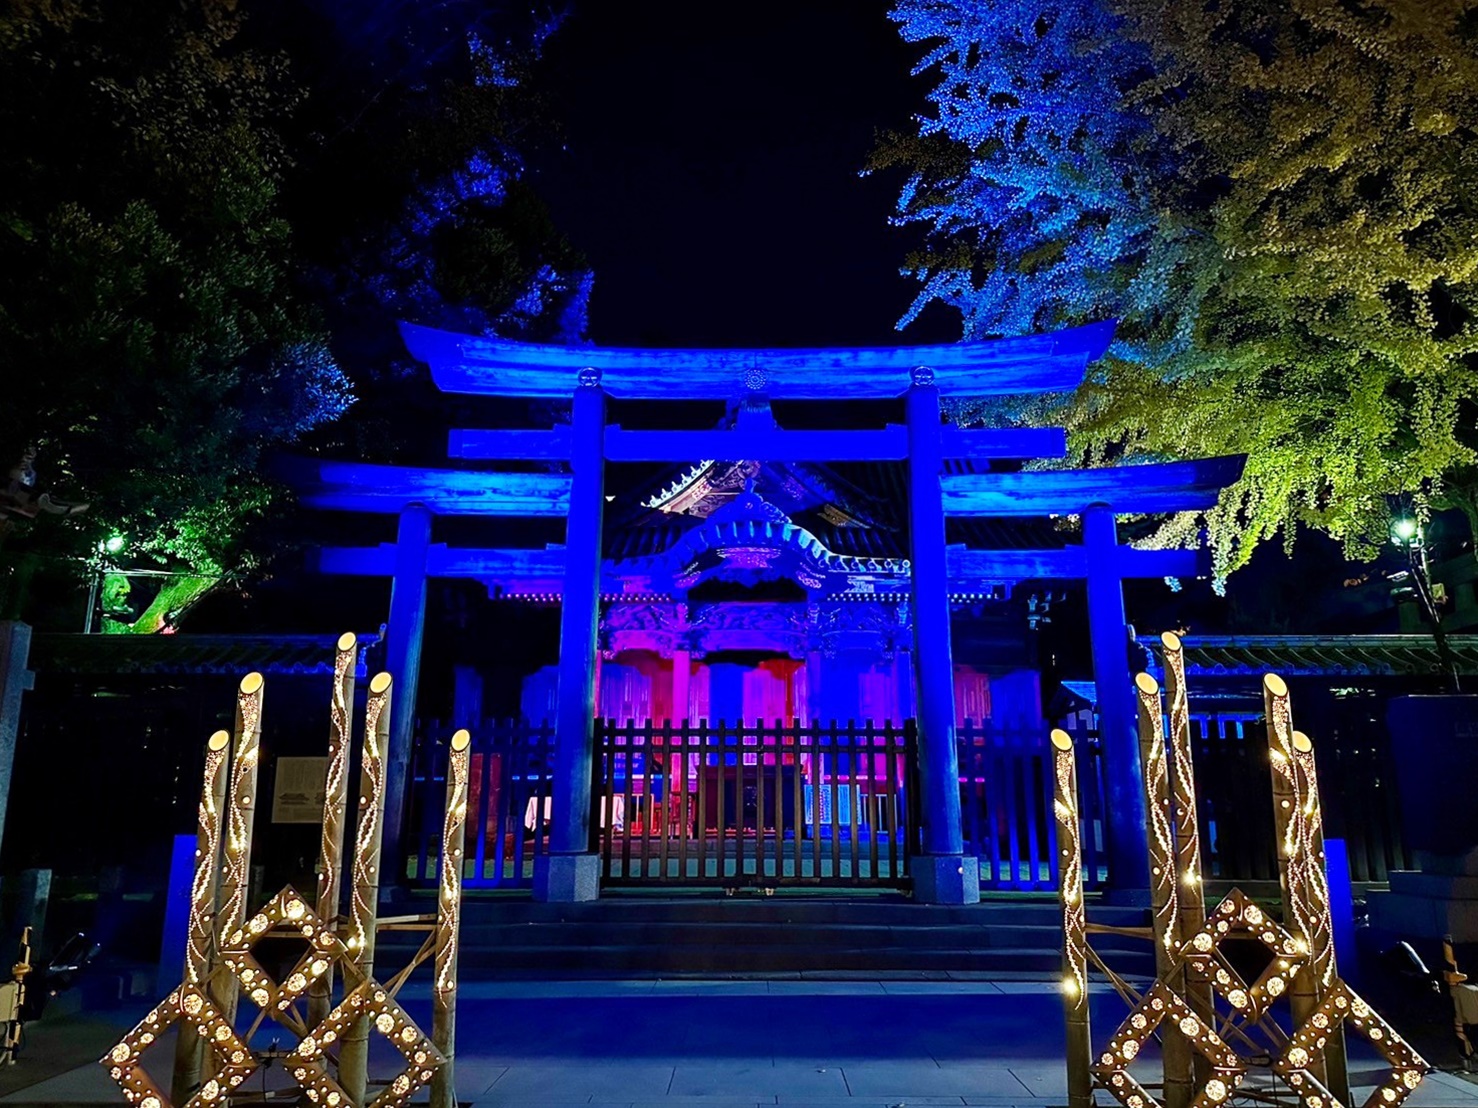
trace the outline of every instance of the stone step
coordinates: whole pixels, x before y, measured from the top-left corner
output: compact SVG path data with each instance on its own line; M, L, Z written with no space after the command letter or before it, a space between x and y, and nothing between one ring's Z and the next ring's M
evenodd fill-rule
M464 947L459 954L459 969L465 974L503 976L580 975L615 976L699 975L744 977L779 973L872 972L883 974L914 973L977 973L1028 974L1050 978L1061 974L1062 964L1059 951L1038 948L950 949L816 947L782 943L740 953L726 947L710 946L679 948L663 944L633 946L607 946L590 948L526 947ZM1111 951L1105 958L1117 972L1130 976L1153 975L1153 955Z
M945 977L956 973L1051 978L1061 973L1059 908L1051 899L991 900L972 906L918 905L903 897L858 898L824 897L610 897L585 904L544 904L521 896L469 897L464 904L460 964L465 974L490 977L753 976L839 973ZM1146 941L1124 936L1099 935L1093 944L1117 972L1138 977L1153 972L1152 950ZM1092 905L1091 920L1119 926L1141 926L1149 922L1145 909ZM420 944L423 934L386 931L378 942L390 962L400 961ZM432 902L420 899L395 910L431 910Z
M461 931L463 946L527 945L531 935L537 933L540 945L584 947L639 944L718 945L749 947L772 945L781 937L800 945L819 946L843 943L859 948L1026 948L1053 949L1062 940L1060 927L1050 924L989 924L926 926L855 924L804 925L792 923L694 923L682 921L646 922L489 923L464 920ZM1101 949L1132 949L1144 943L1130 936L1096 935L1094 944Z

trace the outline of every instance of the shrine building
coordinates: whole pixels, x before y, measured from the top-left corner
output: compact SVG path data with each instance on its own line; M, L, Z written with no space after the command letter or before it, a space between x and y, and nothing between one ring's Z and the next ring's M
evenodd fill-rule
M983 887L1052 887L1050 786L1030 764L1003 788L1004 748L1036 758L1046 740L1039 681L1018 631L990 625L1000 602L1028 581L1085 581L1098 710L1083 732L1099 743L1100 856L1089 863L1105 885L1148 887L1142 796L1122 580L1205 575L1202 551L1133 549L1118 542L1117 517L1208 508L1241 473L1241 457L1080 470L1030 467L1067 454L1061 429L953 427L942 415L948 399L1071 390L1112 340L1111 323L1049 334L942 346L797 350L671 350L536 345L403 325L404 342L444 393L569 402L568 424L453 429L443 469L315 460L298 481L304 503L320 509L396 516L395 543L322 550L324 573L389 577L388 667L394 678L387 830L414 859L413 780L436 776L435 754L417 755L416 704L429 578L476 579L495 603L559 605L560 655L523 676L519 734L486 735L475 884L530 884L540 899L581 901L619 884L896 884L928 903L973 903ZM503 519L564 519L564 543L471 548L435 541L437 517ZM614 423L611 410L641 411L641 430ZM973 816L972 792L992 800Z

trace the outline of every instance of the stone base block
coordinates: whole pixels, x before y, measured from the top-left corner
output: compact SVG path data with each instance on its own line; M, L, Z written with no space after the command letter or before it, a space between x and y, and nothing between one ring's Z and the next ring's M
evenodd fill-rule
M978 859L972 855L922 855L909 858L909 865L913 880L913 898L920 903L951 905L977 904L980 898Z
M1373 929L1400 938L1439 940L1450 935L1457 943L1478 943L1478 880L1472 876L1411 871L1394 871L1391 875L1391 892L1373 892L1368 899L1370 924Z
M537 902L572 903L598 900L600 891L600 857L595 854L551 854L538 857L535 862L533 897Z

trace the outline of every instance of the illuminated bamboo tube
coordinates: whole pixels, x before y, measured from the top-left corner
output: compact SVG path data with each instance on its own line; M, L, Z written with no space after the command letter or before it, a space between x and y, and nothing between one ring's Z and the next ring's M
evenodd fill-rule
M330 727L320 850L318 865L317 914L328 926L334 926L339 911L350 749L352 744L352 720L355 686L355 663L357 659L357 636L347 631L337 641L330 709ZM309 1024L314 1027L329 1015L332 1005L333 968L313 981L308 996Z
M1053 750L1054 810L1057 831L1059 891L1064 933L1062 988L1066 1021L1066 1064L1069 1108L1091 1108L1093 1100L1092 1052L1088 1000L1086 911L1083 896L1081 825L1072 737L1060 729L1052 729L1050 737Z
M1181 939L1185 940L1199 931L1205 920L1204 894L1197 803L1183 650L1179 638L1170 631L1161 635L1164 650L1166 690L1169 700L1170 779L1175 821L1177 880L1180 909Z
M223 730L214 733L207 742L198 823L194 873L191 885L183 982L203 988L211 975L215 950L214 927L219 868L222 817L227 795L230 734ZM184 1104L201 1082L205 1047L194 1024L183 1020L179 1022L171 1093L173 1103Z
M253 672L243 678L238 689L234 746L224 842L224 863L220 886L220 912L215 931L217 938L244 926L249 892L253 826L256 809L264 680L261 674ZM227 1023L234 1023L238 990L235 975L219 974L214 977L212 994Z
M1286 683L1276 674L1266 674L1263 681L1266 728L1269 749L1278 862L1285 924L1306 950L1311 950L1311 917L1306 897L1309 856L1303 778L1296 765L1290 701ZM1319 1006L1313 976L1307 965L1292 978L1288 991L1293 1025L1300 1028ZM1327 1081L1324 1052L1311 1049L1312 1058L1306 1070L1323 1084Z
M434 1108L456 1108L454 1072L456 995L458 968L458 950L471 739L469 732L463 728L452 735L448 762L446 805L442 836L434 969L432 1042L446 1061L435 1072L431 1084L431 1103Z
M1183 649L1179 637L1170 631L1161 635L1164 662L1165 690L1169 705L1170 786L1175 830L1177 895L1179 902L1178 942L1185 943L1200 930L1206 920L1198 809ZM1205 1021L1213 1019L1213 994L1210 981L1196 964L1184 967L1184 996L1191 1008ZM1198 1052L1193 1052L1193 1068L1198 1088L1212 1076L1210 1062Z
M346 944L357 978L347 985L352 988L373 976L379 889L392 678L384 671L372 678L367 699L362 752L358 815L352 871L351 903ZM343 1034L339 1059L339 1081L353 1105L364 1105L367 1079L369 1016L359 1016Z
M1177 995L1184 993L1184 975L1177 967L1179 924L1175 830L1170 795L1168 753L1162 727L1163 713L1158 683L1148 673L1139 673L1135 678L1137 698L1139 743L1145 790L1151 886L1152 928L1157 976ZM1178 1027L1169 1022L1162 1028L1162 1054L1166 1108L1187 1108L1192 1098L1194 1085L1191 1047Z
M1292 734L1292 749L1295 779L1302 801L1306 865L1302 866L1302 889L1300 894L1308 919L1309 964L1305 971L1310 977L1316 1002L1321 1004L1338 979L1333 931L1321 804L1313 743L1306 734L1295 730ZM1343 1024L1331 1034L1325 1047L1326 1085L1340 1102L1349 1103L1348 1073Z

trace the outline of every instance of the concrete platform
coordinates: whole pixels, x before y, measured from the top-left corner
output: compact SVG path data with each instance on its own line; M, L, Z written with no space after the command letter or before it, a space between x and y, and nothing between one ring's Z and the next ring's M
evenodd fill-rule
M1065 1103L1061 1007L1051 984L1025 981L510 981L465 985L459 1009L457 1081L460 1100L479 1107L562 1108L749 1108L760 1105L823 1108L886 1108L973 1104L986 1108L1047 1108ZM0 1105L83 1105L123 1103L101 1067L90 1061L21 1089L14 1085L29 1063L25 1059L5 1076L11 1089ZM1407 1103L1412 1108L1478 1108L1478 1085L1450 1074L1434 1074ZM1123 1007L1100 985L1091 1002L1102 1035L1122 1015ZM53 1056L70 1033L64 1022L36 1027L34 1049L46 1038ZM419 1021L428 1014L425 987L402 993L406 1006ZM1356 1053L1357 1084L1373 1085L1376 1063ZM269 1086L281 1086L279 1070L272 1070Z

